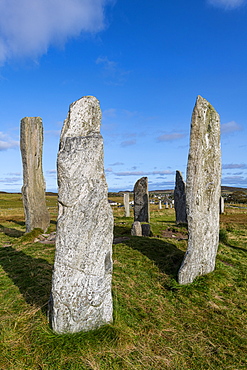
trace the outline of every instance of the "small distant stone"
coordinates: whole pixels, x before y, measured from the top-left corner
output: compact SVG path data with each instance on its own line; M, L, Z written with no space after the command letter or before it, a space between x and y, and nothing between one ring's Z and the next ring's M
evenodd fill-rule
M135 221L132 225L131 230L131 235L134 236L142 236L142 226L140 222L139 221Z

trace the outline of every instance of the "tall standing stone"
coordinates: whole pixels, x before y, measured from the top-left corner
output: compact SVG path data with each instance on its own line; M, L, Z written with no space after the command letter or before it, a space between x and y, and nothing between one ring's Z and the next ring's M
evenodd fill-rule
M99 102L95 97L86 96L71 104L69 112L62 129L57 162L58 174L58 184L59 188L58 195L59 211L57 223L56 250L49 313L51 325L54 331L58 333L70 333L94 329L112 321L112 296L111 291L112 269L113 216L108 200L108 191L104 173L103 154L103 140L100 133L101 113Z
M42 163L43 139L43 130L42 119L39 117L26 117L21 120L20 133L20 145L23 167L23 179L22 194L25 216L26 232L29 232L35 228L40 228L45 231L49 228L50 218L48 210L46 206L45 191L45 182L43 174Z
M185 188L186 190L186 185L183 179L183 177L180 171L176 171L176 179L174 193L174 203L176 218L176 222L177 224L182 223L187 223L186 202L186 193Z
M142 177L142 178L138 180L135 184L134 189L134 221L146 222L150 222L149 209L149 203L148 182L148 178L146 177Z
M125 213L125 217L130 217L130 213L129 200L129 193L124 193L124 205Z
M191 283L197 276L206 274L214 270L219 240L219 200L221 193L221 161L220 138L220 119L218 114L212 106L204 99L200 96L198 96L193 112L191 126L190 143L190 147L187 170L186 193L186 199L189 237L188 242L188 248L178 274L178 279L179 283L184 284Z

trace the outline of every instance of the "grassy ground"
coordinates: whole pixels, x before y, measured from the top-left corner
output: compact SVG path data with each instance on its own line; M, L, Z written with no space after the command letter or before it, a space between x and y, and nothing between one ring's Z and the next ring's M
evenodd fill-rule
M114 208L115 224L115 236L118 243L113 246L114 269L113 280L114 323L92 332L69 335L57 335L52 332L47 323L46 313L51 284L51 278L54 253L54 245L34 243L35 232L24 236L25 228L22 206L20 195L0 194L0 370L55 370L152 369L177 369L186 370L227 369L238 370L247 368L247 314L246 310L247 262L247 210L226 209L226 213L221 218L221 238L215 272L197 279L193 284L186 286L179 286L176 281L176 275L186 249L186 228L176 226L174 220L174 211L170 209L158 210L158 206L152 206L151 211L152 238L131 237L130 232L133 217L125 218L123 208ZM49 232L55 231L56 211L56 197L46 197L52 220Z

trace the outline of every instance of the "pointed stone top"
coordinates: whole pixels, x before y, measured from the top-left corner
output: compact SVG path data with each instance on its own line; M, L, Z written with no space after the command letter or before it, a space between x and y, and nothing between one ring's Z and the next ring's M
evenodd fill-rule
M72 103L69 110L68 115L64 123L61 134L61 140L65 137L73 137L86 136L96 132L98 133L100 132L101 116L102 116L99 102L95 97L91 96L86 96Z
M204 98L202 96L198 95L196 101L195 107L204 109L212 109L214 112L215 110L211 104Z

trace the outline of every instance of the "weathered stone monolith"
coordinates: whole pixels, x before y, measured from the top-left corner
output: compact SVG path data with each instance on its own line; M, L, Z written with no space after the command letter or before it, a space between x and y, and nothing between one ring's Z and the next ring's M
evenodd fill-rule
M124 205L125 213L125 217L130 217L130 213L129 200L129 193L124 193Z
M142 226L140 222L139 221L135 221L132 225L131 230L131 235L134 236L142 236Z
M176 222L177 224L182 223L187 223L186 202L186 191L185 193L186 186L185 181L184 183L183 177L180 171L176 171L176 177L174 193L174 203L176 218Z
M214 270L219 240L219 200L221 192L221 161L220 138L220 119L218 114L212 106L204 99L200 96L198 96L193 112L191 124L190 147L187 170L186 193L186 201L189 239L188 240L188 248L178 274L178 280L180 284L184 284L191 283L197 276L206 274Z
M151 228L149 223L143 223L142 225L141 223L142 235L143 236L149 237L151 233Z
M149 210L149 203L148 182L148 178L146 177L142 177L142 178L138 180L135 184L134 189L134 220L137 221L144 222L148 222L150 221Z
M112 296L111 292L112 266L113 216L108 200L107 186L104 173L103 156L103 140L100 133L101 113L99 102L95 97L86 96L71 104L69 112L62 129L57 162L58 174L58 184L59 188L58 195L59 211L57 223L56 250L49 313L51 325L54 331L58 333L72 333L94 329L112 321Z
M43 139L43 130L42 119L39 117L26 117L21 120L20 133L20 145L23 167L23 177L22 196L25 215L26 232L29 232L35 228L40 228L46 232L50 222L50 218L48 210L46 206L45 191L45 182L43 174L42 163Z
M162 208L162 204L161 200L159 200L159 204L158 209L161 210Z

